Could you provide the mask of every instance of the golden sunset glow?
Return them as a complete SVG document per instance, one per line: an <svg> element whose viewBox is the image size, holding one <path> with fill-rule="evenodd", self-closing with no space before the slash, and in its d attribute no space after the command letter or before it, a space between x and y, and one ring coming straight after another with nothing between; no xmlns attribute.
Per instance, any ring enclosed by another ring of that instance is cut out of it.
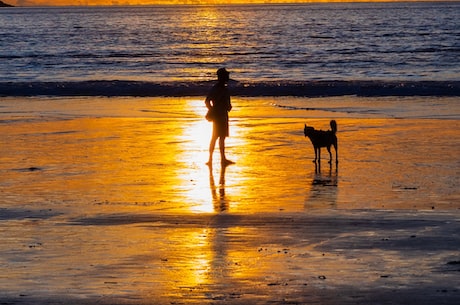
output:
<svg viewBox="0 0 460 305"><path fill-rule="evenodd" d="M4 2L17 6L85 6L130 5L165 5L184 4L203 5L226 4L258 3L266 3L271 1L257 0L238 0L234 1L222 0L79 0L75 1L65 0L10 0ZM288 2L306 2L302 1L278 0L280 1L272 1L273 3Z"/></svg>
<svg viewBox="0 0 460 305"><path fill-rule="evenodd" d="M113 6L146 5L211 5L242 4L252 4L301 3L330 2L397 2L401 0L378 0L374 1L370 0L297 0L78 0L74 1L70 0L5 0L6 3L16 6ZM416 0L409 0L406 2L419 2Z"/></svg>
<svg viewBox="0 0 460 305"><path fill-rule="evenodd" d="M210 167L205 165L208 155L208 150L212 129L212 123L205 120L193 120L190 124L184 125L184 129L178 134L177 143L179 144L177 161L182 163L186 166L178 168L177 177L180 182L179 188L192 204L189 207L190 211L197 213L210 213L227 211L230 209L234 210L238 207L231 203L231 198L241 196L242 187L232 187L230 191L226 190L226 168L220 165L219 148L217 144L214 154L214 164ZM237 122L231 122L231 137L226 139L227 147L235 146L240 148L245 146L244 138L241 134L242 131ZM193 116L204 117L206 109L201 99L191 99L186 101L186 108L192 110ZM244 158L230 158L240 163L251 162ZM239 176L239 183L246 181L245 177ZM235 183L230 177L230 183ZM238 164L231 166L238 167ZM191 166L194 170L189 170Z"/></svg>
<svg viewBox="0 0 460 305"><path fill-rule="evenodd" d="M187 195L194 204L191 209L196 212L214 212L208 176L212 175L212 170L210 173L204 165L206 159L211 132L211 123L204 120L199 120L187 125L178 136L177 142L181 145L180 150L181 154L178 157L178 162L183 162L196 168L196 171L182 170L178 171L179 181L183 181L180 187ZM188 103L197 116L204 117L205 113L202 100L192 100Z"/></svg>

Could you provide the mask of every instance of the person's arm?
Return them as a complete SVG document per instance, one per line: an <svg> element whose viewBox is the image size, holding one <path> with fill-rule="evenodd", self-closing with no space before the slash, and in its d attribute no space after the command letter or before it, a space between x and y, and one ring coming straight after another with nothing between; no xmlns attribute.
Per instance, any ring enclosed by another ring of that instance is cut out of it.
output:
<svg viewBox="0 0 460 305"><path fill-rule="evenodd" d="M212 108L211 104L211 100L210 96L207 96L205 100L205 104L207 108L207 109L211 109Z"/></svg>
<svg viewBox="0 0 460 305"><path fill-rule="evenodd" d="M215 87L213 87L210 91L205 100L205 104L208 110L212 109L213 105L214 104L210 104L212 103L210 102L214 100L215 92Z"/></svg>
<svg viewBox="0 0 460 305"><path fill-rule="evenodd" d="M227 102L227 112L230 112L232 109L231 98L228 88L226 88Z"/></svg>
<svg viewBox="0 0 460 305"><path fill-rule="evenodd" d="M228 111L229 113L232 109L232 106L230 96L228 99Z"/></svg>

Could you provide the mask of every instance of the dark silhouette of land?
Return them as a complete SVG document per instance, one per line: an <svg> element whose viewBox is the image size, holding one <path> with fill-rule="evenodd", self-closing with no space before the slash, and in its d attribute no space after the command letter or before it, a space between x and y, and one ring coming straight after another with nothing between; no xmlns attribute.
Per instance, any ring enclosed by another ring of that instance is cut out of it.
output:
<svg viewBox="0 0 460 305"><path fill-rule="evenodd" d="M0 2L0 7L13 7L13 5L10 5L1 1Z"/></svg>

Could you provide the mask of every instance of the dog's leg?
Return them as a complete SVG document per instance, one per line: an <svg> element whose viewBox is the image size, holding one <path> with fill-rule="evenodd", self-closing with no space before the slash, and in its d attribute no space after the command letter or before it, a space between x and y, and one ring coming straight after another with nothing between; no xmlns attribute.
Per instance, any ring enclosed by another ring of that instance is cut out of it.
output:
<svg viewBox="0 0 460 305"><path fill-rule="evenodd" d="M317 147L314 146L315 160L314 158L313 163L316 163L317 157Z"/></svg>
<svg viewBox="0 0 460 305"><path fill-rule="evenodd" d="M335 148L336 158L336 163L337 165L339 161L338 160L338 145L337 144L333 147Z"/></svg>
<svg viewBox="0 0 460 305"><path fill-rule="evenodd" d="M330 165L332 162L332 158L331 147L329 146L327 146L327 150L329 154L330 158L329 163Z"/></svg>
<svg viewBox="0 0 460 305"><path fill-rule="evenodd" d="M335 140L333 145L335 150L336 158L336 163L337 165L339 161L338 160L338 143L337 138L333 139Z"/></svg>

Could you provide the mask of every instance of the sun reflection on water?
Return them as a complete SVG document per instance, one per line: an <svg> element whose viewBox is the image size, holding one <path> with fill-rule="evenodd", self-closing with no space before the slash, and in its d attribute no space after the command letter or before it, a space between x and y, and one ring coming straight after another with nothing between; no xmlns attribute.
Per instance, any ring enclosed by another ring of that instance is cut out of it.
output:
<svg viewBox="0 0 460 305"><path fill-rule="evenodd" d="M222 213L231 210L230 198L237 196L242 190L241 186L244 185L245 178L241 170L246 158L240 147L244 147L244 137L238 120L233 118L238 114L238 110L230 112L230 137L226 139L227 157L236 163L228 167L222 166L219 154L219 148L217 143L214 153L213 164L210 166L206 165L209 153L208 149L212 131L212 123L205 120L204 117L207 110L202 99L189 99L184 106L192 112L194 119L187 121L178 137L179 146L177 159L182 164L177 171L177 177L180 184L179 188L189 207L189 211L196 213Z"/></svg>

